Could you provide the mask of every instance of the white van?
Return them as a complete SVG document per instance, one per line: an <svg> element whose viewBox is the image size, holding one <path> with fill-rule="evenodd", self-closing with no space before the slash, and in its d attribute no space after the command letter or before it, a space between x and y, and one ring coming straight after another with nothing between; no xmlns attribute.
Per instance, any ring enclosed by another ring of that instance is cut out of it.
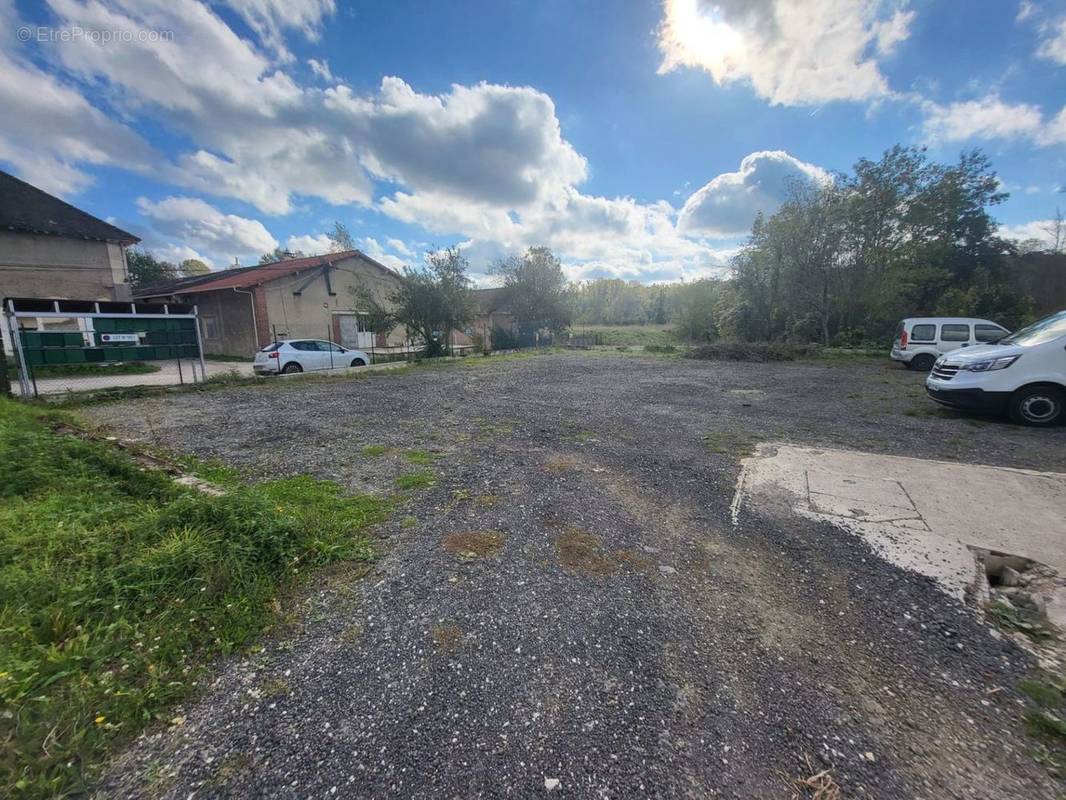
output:
<svg viewBox="0 0 1066 800"><path fill-rule="evenodd" d="M996 341L1007 335L1008 331L996 323L985 319L940 317L905 318L899 324L891 352L891 358L913 369L924 371L930 370L938 357L953 350Z"/></svg>
<svg viewBox="0 0 1066 800"><path fill-rule="evenodd" d="M1006 411L1015 422L1035 426L1049 426L1066 421L1066 309L1044 318L992 344L952 352L938 357L926 382L927 393L936 402L956 408L1001 413Z"/></svg>

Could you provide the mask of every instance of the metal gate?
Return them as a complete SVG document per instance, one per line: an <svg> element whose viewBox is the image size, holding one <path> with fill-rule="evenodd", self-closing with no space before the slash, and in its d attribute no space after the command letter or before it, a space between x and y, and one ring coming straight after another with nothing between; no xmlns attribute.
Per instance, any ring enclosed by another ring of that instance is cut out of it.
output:
<svg viewBox="0 0 1066 800"><path fill-rule="evenodd" d="M25 299L8 298L4 303L4 331L16 358L20 395L26 398L52 393L133 385L199 382L205 379L206 371L196 310L194 306L93 301ZM133 365L141 365L141 369L129 369Z"/></svg>

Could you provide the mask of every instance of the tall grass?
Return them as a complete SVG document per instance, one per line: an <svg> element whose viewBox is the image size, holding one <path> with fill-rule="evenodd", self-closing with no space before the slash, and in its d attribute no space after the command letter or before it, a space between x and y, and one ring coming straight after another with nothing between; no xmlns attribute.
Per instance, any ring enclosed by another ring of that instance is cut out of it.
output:
<svg viewBox="0 0 1066 800"><path fill-rule="evenodd" d="M211 658L243 646L271 623L269 603L280 588L297 580L310 568L343 559L370 560L374 552L364 529L387 516L389 501L375 496L345 496L336 485L302 476L255 485L233 484L224 495L214 496L181 487L160 473L143 470L122 453L104 445L53 432L40 410L0 399L0 779L0 796L37 798L63 796L84 790L110 747L157 719L167 719L167 707L193 689L202 666Z"/></svg>

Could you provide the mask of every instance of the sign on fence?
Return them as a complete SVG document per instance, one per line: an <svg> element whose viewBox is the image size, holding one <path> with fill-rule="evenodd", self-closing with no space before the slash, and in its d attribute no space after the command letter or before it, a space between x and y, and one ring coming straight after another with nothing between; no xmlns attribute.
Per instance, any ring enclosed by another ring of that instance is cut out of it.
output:
<svg viewBox="0 0 1066 800"><path fill-rule="evenodd" d="M43 392L106 388L119 385L180 383L203 381L206 373L195 306L179 305L9 298L4 303L5 333L10 337L18 369L20 390L23 397L37 396Z"/></svg>

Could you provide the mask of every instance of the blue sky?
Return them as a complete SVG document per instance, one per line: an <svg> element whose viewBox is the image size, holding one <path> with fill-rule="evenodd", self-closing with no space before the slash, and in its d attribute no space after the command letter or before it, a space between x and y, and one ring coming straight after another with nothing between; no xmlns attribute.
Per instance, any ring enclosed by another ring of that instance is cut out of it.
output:
<svg viewBox="0 0 1066 800"><path fill-rule="evenodd" d="M554 248L574 278L615 276L644 281L689 279L722 272L757 211L773 211L792 176L820 179L898 143L926 145L934 159L953 160L964 148L981 147L990 157L1011 199L995 211L1009 236L1040 237L1066 185L1066 5L1061 2L832 0L749 0L412 2L336 4L331 0L236 0L207 4L191 0L52 0L41 4L0 0L1 167L141 235L146 246L165 258L200 257L216 267L253 261L275 245L313 252L325 250L324 233L336 219L346 223L363 250L392 266L416 262L428 247L462 243L477 274L495 258L540 243Z"/></svg>

